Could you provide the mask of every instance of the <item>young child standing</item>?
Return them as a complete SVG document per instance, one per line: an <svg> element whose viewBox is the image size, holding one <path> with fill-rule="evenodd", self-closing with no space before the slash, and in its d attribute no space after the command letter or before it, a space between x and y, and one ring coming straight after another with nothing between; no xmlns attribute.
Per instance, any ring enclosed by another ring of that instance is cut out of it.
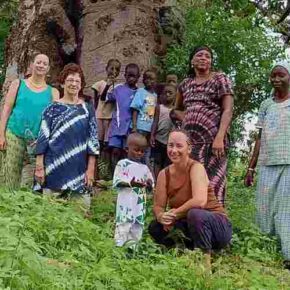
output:
<svg viewBox="0 0 290 290"><path fill-rule="evenodd" d="M153 177L148 167L140 162L148 145L146 137L138 133L133 133L128 136L127 142L128 148L128 154L127 158L119 161L115 169L113 181L113 187L117 189L118 194L116 210L116 218L115 241L117 246L123 246L126 242L131 241L138 242L142 237L145 217L146 195L146 190L151 190L154 182Z"/></svg>
<svg viewBox="0 0 290 290"><path fill-rule="evenodd" d="M176 87L172 85L166 84L161 92L159 99L161 104L157 104L155 112L154 120L152 126L150 141L152 149L152 156L154 159L154 170L155 178L157 178L160 170L171 164L167 155L167 143L169 134L173 128L173 124L170 117L170 113L174 106L176 94Z"/></svg>
<svg viewBox="0 0 290 290"><path fill-rule="evenodd" d="M106 69L107 76L106 80L102 80L97 82L93 84L92 88L94 92L94 96L96 111L96 115L98 127L98 137L100 145L101 150L108 145L108 133L109 127L112 117L112 113L114 108L114 104L105 102L107 93L115 84L116 79L120 73L121 65L120 61L116 59L110 59L107 64Z"/></svg>
<svg viewBox="0 0 290 290"><path fill-rule="evenodd" d="M112 92L108 92L106 99L106 102L112 102L116 104L115 108L112 115L112 119L109 131L109 145L112 149L111 164L112 162L112 172L113 172L118 161L124 157L125 155L126 140L129 133L131 121L132 121L132 114L130 108L130 106L137 90L137 82L140 76L140 72L139 68L137 64L132 63L127 65L125 69L125 75L126 83L115 86Z"/></svg>
<svg viewBox="0 0 290 290"><path fill-rule="evenodd" d="M166 79L166 84L172 85L176 87L177 89L178 83L178 79L177 75L173 74L167 74Z"/></svg>
<svg viewBox="0 0 290 290"><path fill-rule="evenodd" d="M143 78L144 88L139 88L136 93L134 98L131 104L132 114L132 132L138 132L144 135L148 142L150 139L151 129L154 117L156 104L157 104L157 95L155 92L156 81L157 77L155 72L150 70L144 71ZM150 161L150 154L150 149L149 147L145 155L145 161L148 166Z"/></svg>
<svg viewBox="0 0 290 290"><path fill-rule="evenodd" d="M253 155L250 161L245 180L245 186L253 186L253 179L257 162L259 165L259 171L256 200L257 216L257 222L260 228L264 233L277 236L281 243L282 253L285 260L283 265L290 270L290 169L290 95L289 91L290 87L290 65L286 62L280 62L273 67L270 76L270 81L273 87L273 93L271 97L262 102L259 112L257 127L259 130L259 135L256 141Z"/></svg>

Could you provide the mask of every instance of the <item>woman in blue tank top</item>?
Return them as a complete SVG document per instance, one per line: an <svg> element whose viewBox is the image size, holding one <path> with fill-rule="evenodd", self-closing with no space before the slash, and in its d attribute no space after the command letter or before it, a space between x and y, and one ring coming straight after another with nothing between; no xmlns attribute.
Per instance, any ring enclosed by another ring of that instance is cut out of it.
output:
<svg viewBox="0 0 290 290"><path fill-rule="evenodd" d="M1 115L0 128L0 184L11 189L14 189L20 186L21 174L23 166L24 158L27 148L31 148L37 138L41 120L41 116L44 109L51 103L53 99L58 99L59 95L58 91L50 86L46 82L46 76L49 70L49 58L43 54L37 54L32 60L30 68L32 73L30 77L24 80L14 80L11 84L5 99L3 110Z"/></svg>

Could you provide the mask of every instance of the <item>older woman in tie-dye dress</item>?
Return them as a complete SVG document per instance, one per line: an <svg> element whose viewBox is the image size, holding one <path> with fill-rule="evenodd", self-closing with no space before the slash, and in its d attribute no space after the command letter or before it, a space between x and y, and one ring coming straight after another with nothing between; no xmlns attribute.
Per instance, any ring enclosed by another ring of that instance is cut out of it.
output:
<svg viewBox="0 0 290 290"><path fill-rule="evenodd" d="M84 197L85 205L89 205L89 200L88 187L92 185L95 172L95 163L99 150L99 144L97 138L97 127L95 115L93 107L81 98L81 92L85 84L82 70L77 64L67 64L62 72L60 78L64 88L64 95L59 101L52 104L44 111L39 136L37 141L36 152L37 156L35 177L38 182L46 192L62 195L66 193Z"/></svg>
<svg viewBox="0 0 290 290"><path fill-rule="evenodd" d="M230 81L224 73L216 72L211 72L212 60L212 50L206 46L202 46L194 49L190 56L190 65L189 76L182 81L179 87L176 103L176 110L173 112L172 117L183 121L183 128L190 133L193 147L192 156L194 159L200 162L205 166L210 182L219 201L224 204L226 185L226 169L227 165L226 150L228 143L227 132L231 122L233 107L233 93Z"/></svg>

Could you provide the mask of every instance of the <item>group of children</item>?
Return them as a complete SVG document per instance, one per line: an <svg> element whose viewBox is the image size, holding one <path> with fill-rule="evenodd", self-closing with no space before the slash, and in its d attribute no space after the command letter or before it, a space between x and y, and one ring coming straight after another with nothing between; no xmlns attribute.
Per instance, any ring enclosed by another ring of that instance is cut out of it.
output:
<svg viewBox="0 0 290 290"><path fill-rule="evenodd" d="M177 87L177 75L167 75L165 84L157 84L157 73L153 70L146 70L143 75L143 81L144 87L138 89L137 84L140 77L140 70L137 64L132 63L127 65L125 69L125 84L115 84L121 69L121 63L116 59L110 59L106 67L107 79L96 82L93 86L97 121L98 125L98 136L101 152L101 157L111 168L114 173L113 184L118 192L115 239L117 245L122 247L128 240L139 241L142 236L144 222L146 191L151 190L160 170L169 164L166 147L169 134L174 126L169 115L174 106Z"/></svg>
<svg viewBox="0 0 290 290"><path fill-rule="evenodd" d="M98 134L101 150L101 157L110 167L113 172L119 160L126 156L127 138L130 133L137 132L146 137L148 147L142 160L154 173L156 178L159 171L168 164L166 157L166 146L169 133L173 126L169 114L174 105L177 86L177 75L168 75L165 84L157 84L157 76L155 70L148 70L144 72L143 77L144 88L138 88L137 83L140 77L140 70L137 64L128 64L125 69L125 84L116 84L116 80L121 70L121 63L116 59L110 59L106 67L107 79L96 82L92 87L94 91L95 97L96 116L98 125Z"/></svg>

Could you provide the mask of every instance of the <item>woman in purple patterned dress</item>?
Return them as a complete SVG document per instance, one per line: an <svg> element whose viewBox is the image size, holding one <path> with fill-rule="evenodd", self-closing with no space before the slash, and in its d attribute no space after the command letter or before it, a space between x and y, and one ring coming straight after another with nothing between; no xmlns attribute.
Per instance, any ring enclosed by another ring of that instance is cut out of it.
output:
<svg viewBox="0 0 290 290"><path fill-rule="evenodd" d="M233 109L233 93L230 80L224 73L212 71L212 63L213 55L211 49L206 46L195 47L189 58L189 68L188 77L183 80L179 86L176 102L176 108L172 113L172 117L182 121L184 129L190 133L192 143L193 145L192 158L200 162L205 166L210 182L219 201L224 204L226 188L226 169L227 165L226 148L229 146L227 134L231 122Z"/></svg>

